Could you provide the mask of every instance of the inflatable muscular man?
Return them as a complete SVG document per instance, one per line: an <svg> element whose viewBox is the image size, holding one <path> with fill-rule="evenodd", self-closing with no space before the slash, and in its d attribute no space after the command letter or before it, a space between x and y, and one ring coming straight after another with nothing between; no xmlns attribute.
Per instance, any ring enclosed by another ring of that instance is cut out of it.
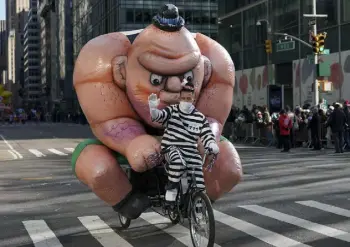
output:
<svg viewBox="0 0 350 247"><path fill-rule="evenodd" d="M163 126L152 122L148 104L148 96L153 93L160 99L159 110L171 104L178 103L184 80L192 82L195 87L195 107L205 115L219 144L220 154L212 171L204 173L205 182L208 195L212 200L216 200L235 186L240 181L242 174L240 159L233 145L221 136L222 128L230 111L232 102L235 73L234 65L227 51L219 44L205 35L191 33L184 27L184 19L178 15L178 10L174 5L168 4L163 6L158 15L154 17L153 23L140 32L132 44L124 33L111 33L97 37L89 41L81 50L75 65L74 76L74 84L81 107L97 140L87 140L79 144L73 153L72 164L75 173L79 180L85 184L101 199L122 215L134 220L151 205L147 196L133 191L130 183L120 164L127 161L135 172L143 172L161 163L163 158L160 152L160 140L155 136L162 136ZM202 153L203 148L199 146Z"/></svg>

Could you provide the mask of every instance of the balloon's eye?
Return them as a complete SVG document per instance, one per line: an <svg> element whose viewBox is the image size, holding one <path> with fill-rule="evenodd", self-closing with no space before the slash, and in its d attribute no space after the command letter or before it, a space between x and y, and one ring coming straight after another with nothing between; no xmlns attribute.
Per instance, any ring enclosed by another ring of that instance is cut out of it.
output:
<svg viewBox="0 0 350 247"><path fill-rule="evenodd" d="M150 81L152 85L157 86L161 84L162 82L162 78L163 80L162 76L155 74L151 74L151 76Z"/></svg>
<svg viewBox="0 0 350 247"><path fill-rule="evenodd" d="M193 80L193 72L191 71L187 72L184 74L184 80L185 78L188 82L192 82Z"/></svg>

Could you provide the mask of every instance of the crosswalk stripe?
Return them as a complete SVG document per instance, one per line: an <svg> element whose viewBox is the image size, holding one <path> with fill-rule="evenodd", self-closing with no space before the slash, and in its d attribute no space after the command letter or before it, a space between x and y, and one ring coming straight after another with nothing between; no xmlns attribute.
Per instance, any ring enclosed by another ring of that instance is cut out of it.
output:
<svg viewBox="0 0 350 247"><path fill-rule="evenodd" d="M153 212L148 212L150 213L144 213L139 217L146 221L170 235L186 246L193 246L190 235L190 230L187 228L178 224L179 225L174 225L170 227L166 225L171 224L171 221L167 218L162 216L157 213ZM208 242L207 238L202 237L205 243L206 246ZM214 244L214 246L219 247L220 247L220 245ZM160 224L166 224L162 226Z"/></svg>
<svg viewBox="0 0 350 247"><path fill-rule="evenodd" d="M238 206L240 207L258 214L272 218L280 221L300 227L309 230L331 237L338 239L343 241L350 242L350 234L346 232L326 226L319 224L303 219L293 216L286 214L270 209L257 205L247 205L245 206Z"/></svg>
<svg viewBox="0 0 350 247"><path fill-rule="evenodd" d="M26 229L32 240L35 247L63 247L63 246L58 239L54 233L48 226L45 222L44 220L31 220L29 221L23 221L24 226Z"/></svg>
<svg viewBox="0 0 350 247"><path fill-rule="evenodd" d="M87 229L91 234L102 246L107 247L132 247L132 245L121 237L115 232L102 220L97 216L84 216L82 217L77 217L80 221Z"/></svg>
<svg viewBox="0 0 350 247"><path fill-rule="evenodd" d="M350 218L350 210L348 210L334 206L322 203L315 201L311 201L297 201L296 203L306 206L322 210L323 211L328 212L342 216L344 216Z"/></svg>
<svg viewBox="0 0 350 247"><path fill-rule="evenodd" d="M55 154L62 156L67 156L68 154L62 152L56 149L48 149L49 151Z"/></svg>
<svg viewBox="0 0 350 247"><path fill-rule="evenodd" d="M45 157L46 155L36 149L29 149L28 151L35 155L37 157Z"/></svg>
<svg viewBox="0 0 350 247"><path fill-rule="evenodd" d="M17 155L11 150L8 150L8 152L12 155L14 159L18 159Z"/></svg>
<svg viewBox="0 0 350 247"><path fill-rule="evenodd" d="M23 156L17 151L13 149L12 152L14 152L17 156L19 159L23 159Z"/></svg>
<svg viewBox="0 0 350 247"><path fill-rule="evenodd" d="M63 148L66 150L72 153L74 150L74 148Z"/></svg>
<svg viewBox="0 0 350 247"><path fill-rule="evenodd" d="M247 222L215 210L214 209L214 213L216 221L220 222L228 226L236 229L263 241L264 242L276 247L310 247L310 246L299 242L274 232L268 230Z"/></svg>

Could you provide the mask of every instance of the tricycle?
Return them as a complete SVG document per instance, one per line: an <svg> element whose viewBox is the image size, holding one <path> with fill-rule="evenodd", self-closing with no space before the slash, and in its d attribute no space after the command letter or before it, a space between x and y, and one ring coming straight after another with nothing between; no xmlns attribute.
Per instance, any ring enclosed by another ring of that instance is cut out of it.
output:
<svg viewBox="0 0 350 247"><path fill-rule="evenodd" d="M204 188L197 188L194 173L196 166L187 167L187 164L182 164L187 168L182 177L178 185L178 192L174 204L170 206L165 200L165 187L168 181L167 172L168 163L164 160L162 164L153 168L146 172L140 173L133 171L129 165L122 166L135 190L147 194L151 201L151 209L156 212L164 216L168 217L173 224L184 223L184 219L188 219L189 222L191 238L194 247L198 247L203 246L210 247L214 246L215 238L215 223L214 214L211 201L207 195ZM122 228L126 229L130 226L131 220L119 214L119 218ZM213 154L213 156L209 163L205 168L210 172L218 155ZM204 165L210 151L206 150L203 157ZM203 231L205 235L203 239L201 235L198 235L199 231ZM177 148L171 147L164 153ZM189 178L187 172L191 172L191 176Z"/></svg>

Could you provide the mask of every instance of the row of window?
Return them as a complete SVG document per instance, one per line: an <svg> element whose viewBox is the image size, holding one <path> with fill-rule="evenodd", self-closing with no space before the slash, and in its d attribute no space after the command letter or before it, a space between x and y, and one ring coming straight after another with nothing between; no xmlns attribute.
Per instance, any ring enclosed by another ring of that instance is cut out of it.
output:
<svg viewBox="0 0 350 247"><path fill-rule="evenodd" d="M101 16L97 16L96 11L95 13L93 8L86 14L80 12L81 16L77 16L78 13L75 13L75 20L79 20L73 24L73 35L74 51L75 55L78 54L83 45L89 40L99 35L120 30L124 30L133 28L138 29L143 28L151 22L154 11L150 9L141 10L141 11L130 9L116 9L109 13L109 15L105 16L101 19ZM206 33L216 39L217 28L216 23L217 15L217 11L184 11L182 15L186 18L187 25L196 24L195 29L190 30L194 32L201 32Z"/></svg>
<svg viewBox="0 0 350 247"><path fill-rule="evenodd" d="M30 66L28 67L33 66L40 66L40 62L39 62L32 61L28 62L27 66Z"/></svg>
<svg viewBox="0 0 350 247"><path fill-rule="evenodd" d="M93 8L90 8L87 12L82 12L76 11L74 15L74 21L73 26L76 26L83 22L87 26L93 26L100 22L104 20L112 23L108 25L114 26L119 23L136 24L147 24L151 23L152 19L157 13L157 9L118 9L116 8L108 11L108 12ZM185 20L187 25L196 24L217 24L217 11L211 10L203 10L179 10L180 14Z"/></svg>
<svg viewBox="0 0 350 247"><path fill-rule="evenodd" d="M85 9L89 7L89 6L104 5L108 10L117 6L119 7L123 7L127 5L138 5L136 6L145 5L153 5L155 1L150 1L136 0L138 1L130 0L123 0L119 1L111 0L96 0L92 1L80 0L75 0L77 1L73 1L73 9L76 10L76 9L84 7ZM217 0L169 0L165 3L170 3L176 5L176 6L180 5L184 5L184 3L189 4L187 5L198 3L216 3L219 1ZM247 0L236 0L238 2L242 2ZM232 0L228 1L236 2ZM161 6L157 6L158 8Z"/></svg>
<svg viewBox="0 0 350 247"><path fill-rule="evenodd" d="M196 10L190 11L192 10L185 11L181 11L180 9L179 13L185 20L186 24L190 25L191 24L217 24L217 13L216 11L202 10L203 11ZM149 23L153 20L151 19L157 14L152 11L153 10L146 9L142 10L136 9L126 9L126 22L129 23Z"/></svg>
<svg viewBox="0 0 350 247"><path fill-rule="evenodd" d="M28 74L30 76L40 76L41 75L40 70L33 69L29 69Z"/></svg>
<svg viewBox="0 0 350 247"><path fill-rule="evenodd" d="M35 84L42 83L38 80L34 80L30 79L28 82L28 84Z"/></svg>
<svg viewBox="0 0 350 247"><path fill-rule="evenodd" d="M267 58L265 49L264 45L260 45L251 48L247 48L242 51L235 50L234 52L230 51L231 56L235 64L236 69L238 70L251 68L266 65ZM348 24L327 29L326 29L329 38L326 39L325 45L326 49L329 49L333 53L341 51L350 50L350 23ZM273 42L272 64L284 63L299 59L299 45L300 47L300 58L304 58L308 55L312 54L312 50L308 47L298 42L295 43L295 49L290 51L279 52L275 52L276 42ZM338 35L339 27L342 34L341 39L339 45ZM308 40L308 35L304 35L300 37L303 40ZM222 34L219 34L220 39Z"/></svg>
<svg viewBox="0 0 350 247"><path fill-rule="evenodd" d="M38 87L33 86L26 88L28 91L41 91L41 87Z"/></svg>
<svg viewBox="0 0 350 247"><path fill-rule="evenodd" d="M308 19L302 16L303 13L309 13L310 5L310 0L300 1L300 6L298 1L290 0L269 0L270 5L267 5L266 2L224 19L219 25L220 41L230 52L234 53L245 49L252 48L257 45L265 43L266 37L266 33L267 27L265 22L262 22L263 25L259 26L256 25L257 20L267 18L268 6L272 8L270 19L271 27L273 32L287 33L295 36L299 36L304 34L308 35L309 31ZM324 0L318 2L319 9L319 13L324 13L328 15L328 18L319 18L317 21L319 31L321 31L336 26L339 14L337 11L337 4L332 0ZM348 3L347 7L349 22L350 20L350 0L343 0L342 4ZM274 36L273 39L279 39L279 36Z"/></svg>
<svg viewBox="0 0 350 247"><path fill-rule="evenodd" d="M40 40L29 40L29 39L24 43L33 44L40 44Z"/></svg>

